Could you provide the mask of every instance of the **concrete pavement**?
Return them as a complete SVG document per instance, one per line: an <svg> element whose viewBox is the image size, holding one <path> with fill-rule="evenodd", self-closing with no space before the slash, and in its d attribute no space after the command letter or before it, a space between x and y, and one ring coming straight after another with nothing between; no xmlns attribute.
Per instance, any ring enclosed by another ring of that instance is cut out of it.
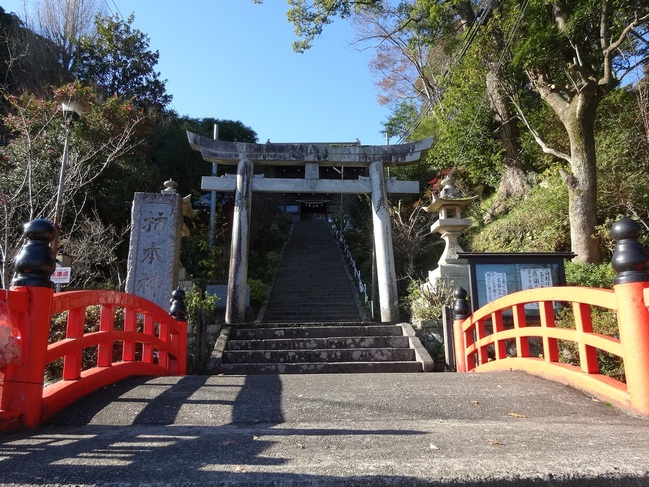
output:
<svg viewBox="0 0 649 487"><path fill-rule="evenodd" d="M199 376L155 378L134 378L102 390L61 413L51 424L32 431L0 435L0 481L1 485L40 486L49 485L160 486L180 485L213 486L417 486L421 485L504 486L642 486L649 485L649 420L630 416L570 388L520 373L482 374L416 373L398 374Z"/></svg>

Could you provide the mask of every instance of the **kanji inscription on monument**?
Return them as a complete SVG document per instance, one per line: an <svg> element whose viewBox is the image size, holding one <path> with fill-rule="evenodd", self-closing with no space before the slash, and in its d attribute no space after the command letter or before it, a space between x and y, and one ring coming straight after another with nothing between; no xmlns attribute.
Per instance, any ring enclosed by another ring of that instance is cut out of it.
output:
<svg viewBox="0 0 649 487"><path fill-rule="evenodd" d="M132 226L129 251L126 291L150 300L164 308L168 307L170 297L177 284L181 230L181 197L175 193L136 193L132 210Z"/></svg>

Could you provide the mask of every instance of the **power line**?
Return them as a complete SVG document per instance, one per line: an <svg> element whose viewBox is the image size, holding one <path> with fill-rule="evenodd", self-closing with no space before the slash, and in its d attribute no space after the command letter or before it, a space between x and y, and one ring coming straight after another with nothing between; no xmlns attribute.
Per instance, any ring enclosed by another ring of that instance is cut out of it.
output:
<svg viewBox="0 0 649 487"><path fill-rule="evenodd" d="M477 21L473 23L466 35L463 45L455 59L450 64L446 71L442 74L442 78L451 76L453 68L459 64L476 37L478 31L484 23L485 19L489 18L492 12L495 0L487 0L488 4L483 8L480 9L478 14Z"/></svg>
<svg viewBox="0 0 649 487"><path fill-rule="evenodd" d="M111 2L118 16L124 21L124 18L119 8L115 2L115 0L111 0ZM111 6L108 2L108 0L104 0L104 2L109 11L110 11L111 15L115 15L115 13L112 7Z"/></svg>
<svg viewBox="0 0 649 487"><path fill-rule="evenodd" d="M439 85L446 79L452 78L453 71L460 63L474 40L480 27L484 24L484 21L490 17L494 4L495 0L486 0L487 6L479 8L477 19L469 28L465 34L462 45L459 52L451 61L440 77ZM410 136L419 126L429 111L433 109L434 104L440 105L443 94L439 94L434 101L428 101L422 108L418 117L405 134L401 136L398 143L404 143Z"/></svg>
<svg viewBox="0 0 649 487"><path fill-rule="evenodd" d="M481 14L471 30L465 37L466 41L464 42L459 54L450 64L449 68L442 74L442 79L451 77L454 68L458 66L470 46L474 40L479 27L483 24L485 20L491 16L495 0L488 0L489 2L483 10ZM508 54L515 35L519 28L525 13L529 0L524 0L513 28L502 51L494 72L498 73L504 64L505 58ZM399 143L403 143L420 125L425 117L433 108L433 103L429 102L425 104L416 120L412 124L410 129L400 138ZM486 102L486 97L483 96L480 104L471 125L466 133L465 141L460 151L460 156L464 151L469 137L475 127L479 115L482 108ZM444 94L440 94L435 103L440 105Z"/></svg>
<svg viewBox="0 0 649 487"><path fill-rule="evenodd" d="M124 17L121 12L119 8L116 4L114 0L111 0L113 5L114 5L121 19L124 20Z"/></svg>
<svg viewBox="0 0 649 487"><path fill-rule="evenodd" d="M495 68L495 73L497 74L504 64L506 55L508 54L515 35L524 16L525 11L530 0L524 0L513 28L512 29L505 45L502 50L501 55ZM460 150L458 157L462 156L468 142L470 136L477 123L478 117L486 101L487 95L483 96L472 123L468 130L464 139L464 142ZM487 89L485 89L485 95L487 94Z"/></svg>

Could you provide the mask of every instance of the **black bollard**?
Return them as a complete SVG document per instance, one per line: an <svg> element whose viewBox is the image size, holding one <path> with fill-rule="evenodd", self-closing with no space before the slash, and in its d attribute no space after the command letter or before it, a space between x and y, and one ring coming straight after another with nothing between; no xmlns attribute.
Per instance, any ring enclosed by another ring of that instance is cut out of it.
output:
<svg viewBox="0 0 649 487"><path fill-rule="evenodd" d="M471 313L471 309L467 300L468 293L464 288L458 287L454 292L453 317L454 320L464 320L469 317Z"/></svg>
<svg viewBox="0 0 649 487"><path fill-rule="evenodd" d="M172 298L170 301L170 308L169 312L172 317L177 321L186 321L186 307L184 301L186 297L185 291L180 288L178 288L172 292Z"/></svg>
<svg viewBox="0 0 649 487"><path fill-rule="evenodd" d="M47 220L42 218L38 218L24 225L24 230L23 234L26 240L15 261L15 274L11 282L11 286L23 286L46 287L51 288L53 285L50 279L55 269L56 263L50 244L54 237L55 228L52 223Z"/></svg>
<svg viewBox="0 0 649 487"><path fill-rule="evenodd" d="M639 241L640 231L640 225L632 219L625 217L614 223L611 228L611 236L616 241L611 264L613 269L617 274L614 280L614 284L623 284L649 281L649 273L647 270L649 263L649 256L642 245Z"/></svg>

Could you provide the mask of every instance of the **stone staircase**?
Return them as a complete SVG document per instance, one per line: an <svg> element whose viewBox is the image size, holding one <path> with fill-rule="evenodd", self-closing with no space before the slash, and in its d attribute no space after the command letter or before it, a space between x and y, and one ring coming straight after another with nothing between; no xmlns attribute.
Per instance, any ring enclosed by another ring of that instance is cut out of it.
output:
<svg viewBox="0 0 649 487"><path fill-rule="evenodd" d="M331 324L288 326L275 325L266 327L232 329L222 359L220 372L224 374L303 373L356 373L379 372L419 372L432 369L432 359L426 367L427 354L416 337L404 335L410 325L370 324Z"/></svg>
<svg viewBox="0 0 649 487"><path fill-rule="evenodd" d="M296 221L290 239L284 249L281 264L276 276L263 317L264 323L353 322L362 321L361 310L344 263L343 258L333 238L327 221L321 220L312 221Z"/></svg>
<svg viewBox="0 0 649 487"><path fill-rule="evenodd" d="M224 332L226 336L219 340L221 348L219 372L223 374L308 373L416 372L433 370L433 362L416 337L410 325L406 323L398 325L361 322L362 313L343 260L326 221L301 221L295 223L291 237L284 250L282 262L261 321L250 327L235 326Z"/></svg>

